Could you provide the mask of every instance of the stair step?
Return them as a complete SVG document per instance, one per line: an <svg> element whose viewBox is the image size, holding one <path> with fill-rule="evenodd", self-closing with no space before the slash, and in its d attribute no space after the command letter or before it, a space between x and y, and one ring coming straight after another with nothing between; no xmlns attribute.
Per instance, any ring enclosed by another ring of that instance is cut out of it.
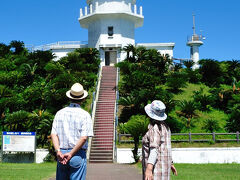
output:
<svg viewBox="0 0 240 180"><path fill-rule="evenodd" d="M102 128L100 129L94 129L93 131L97 133L113 133L114 129L112 128L106 129L105 127L104 129Z"/></svg>
<svg viewBox="0 0 240 180"><path fill-rule="evenodd" d="M110 106L115 105L115 101L109 102L99 102L98 100L97 105L98 106L104 106L102 105L106 106Z"/></svg>
<svg viewBox="0 0 240 180"><path fill-rule="evenodd" d="M107 135L109 134L105 135L107 134L94 134L94 137L102 138L103 136L103 138L108 137L109 138L113 138L113 134Z"/></svg>
<svg viewBox="0 0 240 180"><path fill-rule="evenodd" d="M105 116L114 116L114 111L110 112L110 111L99 110L101 111L96 111L96 117L100 115Z"/></svg>
<svg viewBox="0 0 240 180"><path fill-rule="evenodd" d="M89 160L89 163L113 163L113 160Z"/></svg>
<svg viewBox="0 0 240 180"><path fill-rule="evenodd" d="M109 153L113 153L113 149L91 149L91 152L89 153L102 153L100 154Z"/></svg>
<svg viewBox="0 0 240 180"><path fill-rule="evenodd" d="M94 150L99 151L105 150L110 151L110 150L113 151L113 146L107 145L109 146L101 145L96 146L98 147L94 146L91 146L91 151L96 151Z"/></svg>
<svg viewBox="0 0 240 180"><path fill-rule="evenodd" d="M101 132L110 133L114 131L114 128L96 128L98 129L94 129L94 132Z"/></svg>
<svg viewBox="0 0 240 180"><path fill-rule="evenodd" d="M100 114L96 114L95 118L100 119L110 119L114 120L114 116L112 115L106 115L105 113L105 115L98 113Z"/></svg>
<svg viewBox="0 0 240 180"><path fill-rule="evenodd" d="M90 156L90 160L105 160L103 161L107 160L111 160L114 158L111 156L92 156L94 157Z"/></svg>
<svg viewBox="0 0 240 180"><path fill-rule="evenodd" d="M111 130L112 131L114 129L112 125L112 127L99 127L99 126L95 128L94 131L98 130L96 131L102 131Z"/></svg>
<svg viewBox="0 0 240 180"><path fill-rule="evenodd" d="M97 108L96 111L97 112L114 112L115 111L115 107L111 108L108 108L104 107L106 108L102 107L101 108Z"/></svg>
<svg viewBox="0 0 240 180"><path fill-rule="evenodd" d="M92 142L92 147L108 147L106 146L112 147L113 142L107 143L109 142Z"/></svg>
<svg viewBox="0 0 240 180"><path fill-rule="evenodd" d="M105 124L107 123L103 124L105 123L101 124L95 124L94 127L99 128L106 127L110 127L108 128L113 127L114 127L114 124L112 123Z"/></svg>
<svg viewBox="0 0 240 180"><path fill-rule="evenodd" d="M103 155L103 153L99 153L93 152L95 153L90 153L90 156L99 156ZM104 153L104 155L108 156L112 156L113 155L112 151L111 153Z"/></svg>
<svg viewBox="0 0 240 180"><path fill-rule="evenodd" d="M113 119L108 119L110 120L105 119L107 120L103 119L96 119L94 124L98 125L101 124L99 125L104 124L114 124L113 121Z"/></svg>
<svg viewBox="0 0 240 180"><path fill-rule="evenodd" d="M97 120L107 122L115 120L114 119L114 115L108 115L104 114L106 115L102 114L98 113L100 114L96 114L95 118L97 118Z"/></svg>
<svg viewBox="0 0 240 180"><path fill-rule="evenodd" d="M113 124L114 123L113 119L106 120L104 119L99 119L94 121L96 122L93 124L98 124L96 125L101 124Z"/></svg>
<svg viewBox="0 0 240 180"><path fill-rule="evenodd" d="M104 118L103 116L99 116L99 114L96 114L95 119L102 121L101 120L107 120L108 121L108 120L112 120L112 121L114 120L114 117L105 116ZM98 116L97 115L98 115Z"/></svg>
<svg viewBox="0 0 240 180"><path fill-rule="evenodd" d="M97 128L105 128L103 127L113 128L114 126L114 124L95 124L94 127Z"/></svg>
<svg viewBox="0 0 240 180"><path fill-rule="evenodd" d="M107 141L111 141L109 140L113 141L113 137L96 137L98 138L95 137L91 140L93 141L98 140L102 140L102 141L106 140Z"/></svg>
<svg viewBox="0 0 240 180"><path fill-rule="evenodd" d="M104 111L109 112L114 111L115 107L115 106L112 108L106 107L102 107L98 108L100 107L96 108L96 111Z"/></svg>
<svg viewBox="0 0 240 180"><path fill-rule="evenodd" d="M114 135L113 133L109 134L105 134L96 132L97 133L94 133L95 136L93 137L100 137L98 138L103 137L107 137L111 138L112 137L113 139Z"/></svg>

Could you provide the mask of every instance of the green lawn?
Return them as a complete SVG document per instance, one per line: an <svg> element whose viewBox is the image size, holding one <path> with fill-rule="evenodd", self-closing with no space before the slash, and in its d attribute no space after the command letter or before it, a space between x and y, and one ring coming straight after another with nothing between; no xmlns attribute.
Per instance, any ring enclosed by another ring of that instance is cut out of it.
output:
<svg viewBox="0 0 240 180"><path fill-rule="evenodd" d="M177 168L178 172L178 176L173 176L172 174L171 179L174 180L239 180L240 178L240 173L239 168L240 170L240 164L176 164L175 167Z"/></svg>
<svg viewBox="0 0 240 180"><path fill-rule="evenodd" d="M240 164L175 164L175 166L178 172L178 176L173 176L171 173L171 180L239 180L240 178L240 173L239 168L240 170ZM140 170L141 168L141 163L136 164Z"/></svg>
<svg viewBox="0 0 240 180"><path fill-rule="evenodd" d="M178 94L175 94L173 99L176 100L182 101L183 100L188 100L192 99L192 97L194 93L192 92L197 91L199 91L202 87L203 89L204 94L209 94L208 92L210 88L207 86L203 84L196 84L188 83L186 87L184 88L182 88L182 92Z"/></svg>
<svg viewBox="0 0 240 180"><path fill-rule="evenodd" d="M4 163L0 163L0 180L46 180L50 178L50 177L54 177L56 170L56 163L52 163L30 164Z"/></svg>

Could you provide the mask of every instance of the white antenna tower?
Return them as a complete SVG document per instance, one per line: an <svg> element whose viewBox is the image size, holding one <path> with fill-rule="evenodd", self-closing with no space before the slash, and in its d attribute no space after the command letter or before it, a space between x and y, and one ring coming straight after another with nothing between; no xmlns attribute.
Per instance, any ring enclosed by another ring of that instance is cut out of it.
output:
<svg viewBox="0 0 240 180"><path fill-rule="evenodd" d="M199 63L198 65L199 57L199 48L202 44L203 46L202 38L203 40L202 34L200 35L196 34L195 16L195 14L194 13L192 14L193 18L193 28L192 26L193 31L193 35L189 38L188 39L187 46L190 46L190 54L191 58L194 63L193 68L194 70L199 68Z"/></svg>

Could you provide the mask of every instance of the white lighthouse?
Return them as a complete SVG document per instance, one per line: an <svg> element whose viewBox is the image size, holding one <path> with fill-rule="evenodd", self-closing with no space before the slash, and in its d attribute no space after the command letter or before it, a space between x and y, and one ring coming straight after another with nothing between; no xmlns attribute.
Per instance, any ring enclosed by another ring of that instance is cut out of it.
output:
<svg viewBox="0 0 240 180"><path fill-rule="evenodd" d="M143 26L143 21L144 19L142 11L142 7L138 8L136 4L136 0L87 0L87 5L84 9L80 9L80 15L79 22L82 27L88 29L88 47L94 47L100 50L100 57L102 62L101 65L107 65L114 64L124 59L125 57L124 53L120 49L129 44L135 45L135 28Z"/></svg>
<svg viewBox="0 0 240 180"><path fill-rule="evenodd" d="M199 67L198 60L199 62L199 48L202 44L203 46L203 40L202 42L203 38L202 35L200 35L196 34L195 27L195 15L193 15L193 35L189 38L188 39L187 46L190 46L190 56L192 57L190 57L193 62L194 62L193 69L198 69Z"/></svg>
<svg viewBox="0 0 240 180"><path fill-rule="evenodd" d="M136 0L86 0L87 6L80 9L80 16L78 20L82 28L88 29L88 41L62 41L55 43L48 44L34 48L34 50L51 50L55 56L55 60L58 60L78 48L92 47L98 49L100 53L101 66L105 66L112 65L121 61L126 58L126 53L121 49L130 44L137 46L143 46L149 49L155 49L163 55L168 54L171 59L173 56L173 50L176 44L171 42L167 43L153 43L149 42L145 43L135 43L135 29L139 27L143 26L144 17L143 14L143 9L141 6L137 7ZM156 34L153 36L161 36L160 34Z"/></svg>

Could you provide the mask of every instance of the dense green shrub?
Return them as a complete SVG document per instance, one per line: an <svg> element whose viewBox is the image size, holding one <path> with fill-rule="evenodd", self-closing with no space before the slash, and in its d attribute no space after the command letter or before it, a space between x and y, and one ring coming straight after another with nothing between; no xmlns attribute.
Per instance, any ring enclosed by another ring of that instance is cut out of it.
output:
<svg viewBox="0 0 240 180"><path fill-rule="evenodd" d="M223 74L222 70L218 61L210 59L206 59L208 60L202 60L199 62L200 66L200 67L199 71L202 76L202 82L211 87L218 87L224 80L222 76Z"/></svg>
<svg viewBox="0 0 240 180"><path fill-rule="evenodd" d="M172 92L179 92L180 88L182 88L186 87L188 79L187 74L180 72L173 72L168 75L166 84Z"/></svg>
<svg viewBox="0 0 240 180"><path fill-rule="evenodd" d="M232 109L229 120L227 122L226 128L231 132L236 132L236 131L240 132L240 125L239 127L240 121L240 104L236 104Z"/></svg>

